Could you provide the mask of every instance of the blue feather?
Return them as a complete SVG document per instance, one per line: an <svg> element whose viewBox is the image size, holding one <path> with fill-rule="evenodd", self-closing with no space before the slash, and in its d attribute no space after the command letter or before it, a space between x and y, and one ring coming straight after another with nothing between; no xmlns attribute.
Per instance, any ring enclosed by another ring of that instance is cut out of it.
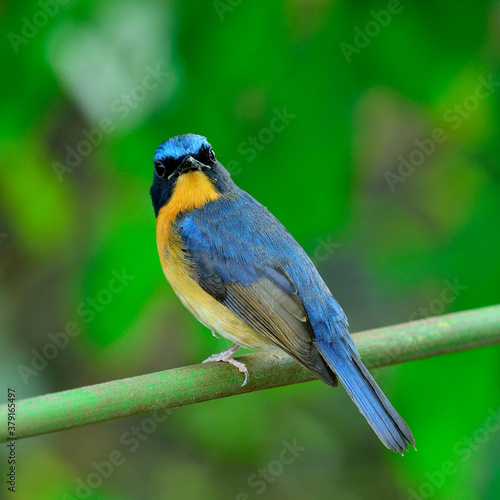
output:
<svg viewBox="0 0 500 500"><path fill-rule="evenodd" d="M329 366L336 374L348 393L377 435L386 447L402 454L408 450L408 443L416 446L410 429L385 396L348 341L349 334L342 331L345 327L341 324L336 324L328 321L315 324L314 328L317 347ZM331 334L337 330L342 330L337 334Z"/></svg>
<svg viewBox="0 0 500 500"><path fill-rule="evenodd" d="M348 324L346 316L317 271L311 260L282 224L263 206L246 193L235 186L230 197L223 197L198 209L189 211L179 216L175 223L188 252L194 256L199 266L203 267L208 255L210 261L201 272L205 274L215 270L226 282L247 285L265 274L287 293L297 293L306 311L314 332L316 346L329 367L340 379L346 390L381 440L387 447L401 453L408 449L408 443L415 444L409 428L384 395L362 362L347 328ZM291 279L291 284L274 270L283 268ZM195 257L204 254L204 259Z"/></svg>

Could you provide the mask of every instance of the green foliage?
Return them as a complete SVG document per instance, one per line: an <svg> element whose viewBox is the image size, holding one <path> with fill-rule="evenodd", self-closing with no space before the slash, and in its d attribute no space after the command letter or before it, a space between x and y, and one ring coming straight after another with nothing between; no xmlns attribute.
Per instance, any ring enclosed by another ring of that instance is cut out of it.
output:
<svg viewBox="0 0 500 500"><path fill-rule="evenodd" d="M355 44L356 28L362 31L390 2L227 2L118 1L53 3L47 15L37 0L5 5L2 12L4 42L0 48L3 66L0 189L1 304L0 374L23 397L194 363L225 347L185 312L163 278L156 251L153 211L148 197L154 148L169 136L190 132L207 135L222 163L233 166L233 180L272 210L311 255L328 236L339 245L328 258L316 260L321 272L348 315L353 331L409 320L434 311L451 312L497 303L500 276L498 216L500 207L499 87L487 88L480 79L499 81L498 7L490 2L425 4L401 1L402 9L347 61L340 44ZM493 431L465 462L453 448L483 427L491 409L500 407L495 384L499 350L493 348L383 370L379 382L413 429L419 450L400 459L385 452L342 390L333 391L317 383L180 409L92 493L94 498L236 498L240 492L263 498L409 498L411 488L424 499L500 498L500 485L496 476L500 433ZM18 498L58 498L64 493L75 495L75 477L85 478L119 443L135 418L31 441L31 458L18 457L25 470L43 466L30 480L20 474ZM283 441L297 438L308 449L259 495L246 479L279 456ZM69 320L83 329L25 385L17 366L31 366L34 350L40 353ZM406 160L439 127L447 136L408 176L398 170L400 154ZM295 117L251 158L247 142L268 126L276 112L285 110ZM424 484L449 459L458 469L430 493ZM114 271L134 277L117 293L106 294ZM466 286L448 302L440 299L448 279ZM95 143L73 168L67 151L85 148L89 135ZM400 176L391 191L387 172ZM480 84L484 99L473 101ZM37 17L40 27L25 27ZM470 111L456 110L468 103Z"/></svg>

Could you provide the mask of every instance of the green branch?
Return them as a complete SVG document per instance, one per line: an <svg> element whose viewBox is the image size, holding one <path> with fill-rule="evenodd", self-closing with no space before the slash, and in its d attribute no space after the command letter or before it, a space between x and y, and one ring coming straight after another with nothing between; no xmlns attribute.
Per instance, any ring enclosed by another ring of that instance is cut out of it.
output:
<svg viewBox="0 0 500 500"><path fill-rule="evenodd" d="M250 374L249 383L242 388L242 376L234 367L221 363L209 363L179 368L27 399L16 402L16 438L23 438L91 424L224 397L314 380L314 376L291 358L258 353L239 357L247 364ZM500 305L362 332L353 336L365 364L370 368L385 366L439 355L467 350L500 343ZM0 443L13 439L7 433L7 426L0 427ZM0 414L7 415L7 405L2 405Z"/></svg>

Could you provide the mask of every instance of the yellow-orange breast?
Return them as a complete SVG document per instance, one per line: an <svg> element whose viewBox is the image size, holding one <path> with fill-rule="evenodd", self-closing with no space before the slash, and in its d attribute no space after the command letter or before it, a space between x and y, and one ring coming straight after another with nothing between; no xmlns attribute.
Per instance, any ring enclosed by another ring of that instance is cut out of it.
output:
<svg viewBox="0 0 500 500"><path fill-rule="evenodd" d="M202 207L207 203L217 200L222 196L217 190L210 179L201 171L192 171L183 174L177 179L170 201L158 212L156 234L158 251L163 271L174 291L186 308L204 325L234 342L244 346L257 349L274 350L274 345L262 335L257 332L209 294L203 290L194 278L193 264L186 258L180 236L173 228L172 224L181 212Z"/></svg>

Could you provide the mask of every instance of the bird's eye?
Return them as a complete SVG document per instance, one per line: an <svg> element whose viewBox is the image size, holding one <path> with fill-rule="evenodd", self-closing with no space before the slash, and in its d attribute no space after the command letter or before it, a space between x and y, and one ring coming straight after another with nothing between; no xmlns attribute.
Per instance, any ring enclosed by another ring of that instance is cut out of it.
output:
<svg viewBox="0 0 500 500"><path fill-rule="evenodd" d="M210 148L208 152L208 156L211 162L214 162L216 158L215 155L215 154L212 148Z"/></svg>
<svg viewBox="0 0 500 500"><path fill-rule="evenodd" d="M162 178L165 176L166 171L166 167L160 162L155 162L155 171L158 176Z"/></svg>

